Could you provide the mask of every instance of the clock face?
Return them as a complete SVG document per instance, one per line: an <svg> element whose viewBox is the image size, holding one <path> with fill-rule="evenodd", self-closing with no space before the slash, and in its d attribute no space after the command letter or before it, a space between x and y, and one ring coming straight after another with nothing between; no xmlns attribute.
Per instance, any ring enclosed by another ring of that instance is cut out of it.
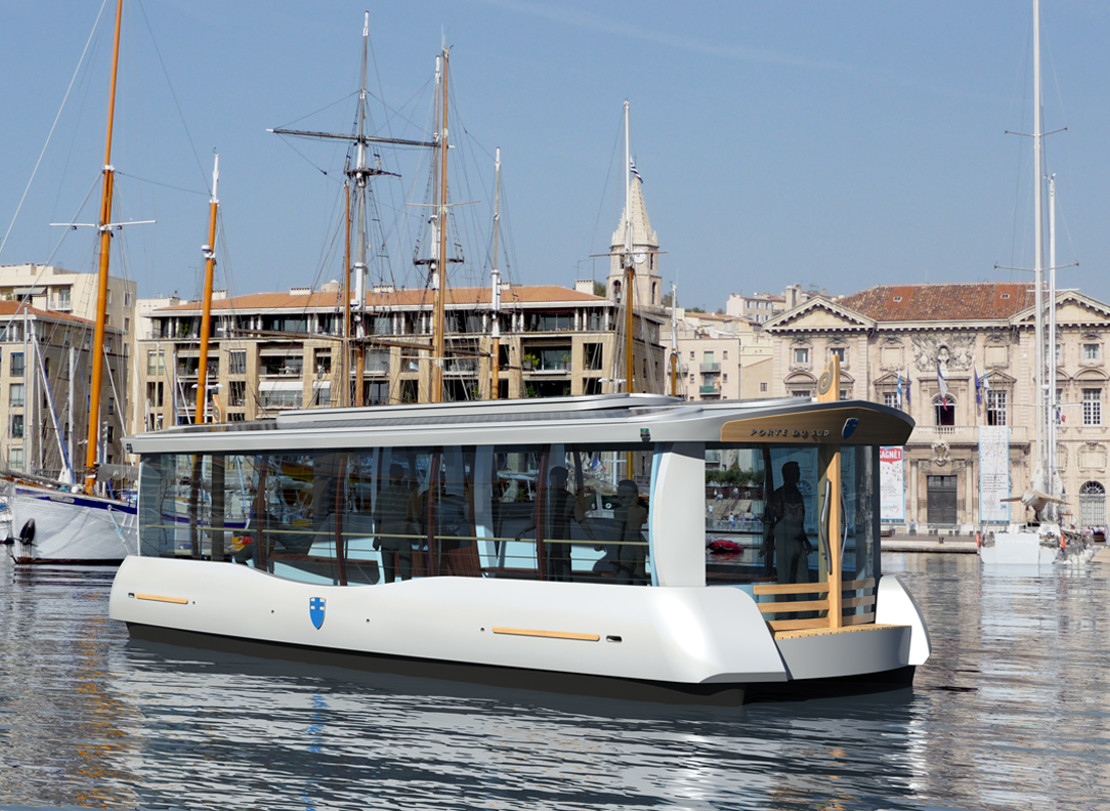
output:
<svg viewBox="0 0 1110 811"><path fill-rule="evenodd" d="M637 252L632 255L633 261L637 264L642 264L646 259L648 255L644 252Z"/></svg>

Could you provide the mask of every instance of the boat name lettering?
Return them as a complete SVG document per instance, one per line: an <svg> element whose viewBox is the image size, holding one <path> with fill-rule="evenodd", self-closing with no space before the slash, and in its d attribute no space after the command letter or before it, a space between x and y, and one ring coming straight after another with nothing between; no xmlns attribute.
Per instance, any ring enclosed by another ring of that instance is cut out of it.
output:
<svg viewBox="0 0 1110 811"><path fill-rule="evenodd" d="M803 439L821 439L829 437L831 433L830 429L780 428L753 428L750 435L753 437L785 437Z"/></svg>

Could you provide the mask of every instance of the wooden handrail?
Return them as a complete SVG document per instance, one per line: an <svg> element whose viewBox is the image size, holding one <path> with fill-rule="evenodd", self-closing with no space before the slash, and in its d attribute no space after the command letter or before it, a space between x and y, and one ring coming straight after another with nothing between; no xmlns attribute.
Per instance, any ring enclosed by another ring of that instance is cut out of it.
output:
<svg viewBox="0 0 1110 811"><path fill-rule="evenodd" d="M753 594L760 596L814 595L818 599L762 602L757 603L760 613L777 615L775 619L768 620L768 625L775 631L786 631L827 628L873 623L875 619L874 606L876 602L875 578L868 577L840 583L839 618L830 615L833 601L829 599L831 585L826 581L815 583L762 583L753 585ZM781 615L795 615L804 612L822 614L816 617L781 619ZM857 608L872 609L861 614L843 614L844 610ZM843 592L862 591L867 592L861 596L843 597Z"/></svg>

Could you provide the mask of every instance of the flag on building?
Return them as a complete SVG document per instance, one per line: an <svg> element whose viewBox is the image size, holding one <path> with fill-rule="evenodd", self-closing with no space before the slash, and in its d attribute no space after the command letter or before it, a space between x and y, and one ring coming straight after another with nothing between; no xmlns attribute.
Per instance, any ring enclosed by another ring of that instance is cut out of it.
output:
<svg viewBox="0 0 1110 811"><path fill-rule="evenodd" d="M946 409L949 405L947 399L948 388L938 359L937 364L937 374L939 393L942 400L942 404Z"/></svg>
<svg viewBox="0 0 1110 811"><path fill-rule="evenodd" d="M978 406L982 401L981 393L982 383L981 378L977 375L977 371L973 368L973 372L976 396L976 402Z"/></svg>
<svg viewBox="0 0 1110 811"><path fill-rule="evenodd" d="M629 161L631 174L637 178L642 184L642 177L639 173L637 169L635 164L634 159L630 158Z"/></svg>
<svg viewBox="0 0 1110 811"><path fill-rule="evenodd" d="M896 397L897 401L897 405L900 410L903 406L903 390L902 377L899 372L897 380L897 393Z"/></svg>

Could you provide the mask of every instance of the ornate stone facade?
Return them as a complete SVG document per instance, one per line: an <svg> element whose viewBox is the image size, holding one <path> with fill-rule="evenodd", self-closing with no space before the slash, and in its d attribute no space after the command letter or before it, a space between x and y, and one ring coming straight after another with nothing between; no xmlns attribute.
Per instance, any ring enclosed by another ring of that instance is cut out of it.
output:
<svg viewBox="0 0 1110 811"><path fill-rule="evenodd" d="M811 299L769 321L763 330L774 338L772 395L812 395L814 376L834 351L842 356L841 397L876 401L907 411L918 423L905 449L905 524L940 531L977 529L984 524L981 488L980 427L1005 426L1009 441L1009 491L1017 497L1031 488L1039 440L1036 429L1035 352L1033 295L1026 283L878 286L847 297ZM1106 525L1107 458L1110 447L1110 416L1105 413L1110 384L1106 337L1110 324L1110 306L1069 290L1057 296L1056 476L1066 498L1063 520L1082 528ZM1018 521L1031 517L1018 502L1009 502L1009 520Z"/></svg>

